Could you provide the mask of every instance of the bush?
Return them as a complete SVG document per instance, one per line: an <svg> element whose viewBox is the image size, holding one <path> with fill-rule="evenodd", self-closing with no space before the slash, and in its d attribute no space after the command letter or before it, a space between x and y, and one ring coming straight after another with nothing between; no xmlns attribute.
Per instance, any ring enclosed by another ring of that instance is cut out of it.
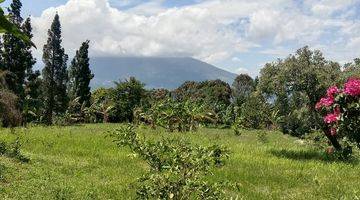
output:
<svg viewBox="0 0 360 200"><path fill-rule="evenodd" d="M206 147L193 145L183 140L165 139L156 142L146 141L140 138L131 125L119 129L112 133L114 140L119 147L128 147L146 161L150 168L149 172L141 177L136 184L136 193L139 199L220 199L224 193L220 184L211 184L203 180L204 175L210 174L211 166L223 166L224 160L228 158L228 149L217 145Z"/></svg>
<svg viewBox="0 0 360 200"><path fill-rule="evenodd" d="M207 109L206 106L190 102L191 101L178 102L172 99L168 99L163 101L155 103L149 108L145 110L141 108L135 109L134 114L134 121L138 124L141 122L151 125L151 127L155 129L157 125L166 129L170 132L172 132L176 130L180 132L192 131L196 131L200 124L215 123L217 122L217 116L212 111Z"/></svg>
<svg viewBox="0 0 360 200"><path fill-rule="evenodd" d="M4 126L5 127L14 127L20 125L22 120L21 117L21 113L18 109L18 97L12 93L6 90L2 89L0 89L0 125Z"/></svg>
<svg viewBox="0 0 360 200"><path fill-rule="evenodd" d="M345 84L343 89L340 89L335 86L330 87L327 91L327 95L320 100L316 105L316 107L323 115L324 126L323 131L324 129L325 134L336 150L344 152L345 156L352 152L350 143L354 143L354 145L360 148L360 83L360 79L354 78L350 78ZM341 140L347 141L345 145L341 145Z"/></svg>
<svg viewBox="0 0 360 200"><path fill-rule="evenodd" d="M311 122L309 109L305 108L301 108L293 111L287 116L283 117L282 118L279 123L280 125L281 131L286 134L289 134L293 136L300 137L304 135L304 133L309 133L311 130L311 124L314 122Z"/></svg>
<svg viewBox="0 0 360 200"><path fill-rule="evenodd" d="M15 141L12 143L8 144L2 141L0 141L0 155L2 155L11 158L15 159L21 162L29 162L29 158L28 158L22 154L20 148L21 148L21 144L20 139L18 136Z"/></svg>

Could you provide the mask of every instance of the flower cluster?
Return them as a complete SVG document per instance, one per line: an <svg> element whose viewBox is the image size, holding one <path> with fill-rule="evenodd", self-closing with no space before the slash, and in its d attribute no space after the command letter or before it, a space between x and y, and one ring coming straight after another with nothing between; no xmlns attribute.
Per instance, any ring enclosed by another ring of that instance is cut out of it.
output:
<svg viewBox="0 0 360 200"><path fill-rule="evenodd" d="M327 91L327 95L321 99L316 105L316 110L326 110L326 113L323 119L326 124L328 125L329 129L329 133L333 136L337 134L339 125L339 121L344 114L345 106L343 101L339 102L340 95L346 99L356 99L360 98L360 79L355 78L351 78L345 83L343 91L335 86L330 87ZM350 96L352 98L346 98Z"/></svg>
<svg viewBox="0 0 360 200"><path fill-rule="evenodd" d="M316 105L316 109L318 109L318 110L324 107L327 108L331 107L334 103L335 99L335 95L336 95L342 92L342 91L337 88L336 86L331 86L327 91L327 96L320 99L320 100Z"/></svg>
<svg viewBox="0 0 360 200"><path fill-rule="evenodd" d="M360 94L360 79L351 78L353 79L349 79L349 80L345 85L344 89L344 93L351 96L359 96Z"/></svg>

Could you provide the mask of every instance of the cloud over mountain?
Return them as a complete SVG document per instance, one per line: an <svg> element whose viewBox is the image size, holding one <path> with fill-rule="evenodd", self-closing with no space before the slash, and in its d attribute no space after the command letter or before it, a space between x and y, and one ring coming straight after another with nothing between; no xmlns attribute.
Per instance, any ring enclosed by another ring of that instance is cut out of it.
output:
<svg viewBox="0 0 360 200"><path fill-rule="evenodd" d="M64 45L71 55L84 39L91 39L91 54L95 56L169 56L192 57L215 64L234 57L244 52L252 52L259 55L279 49L289 53L302 46L307 45L323 50L326 55L338 60L351 59L360 54L359 48L353 49L360 39L356 33L360 32L359 11L359 0L305 0L301 1L289 0L274 0L270 1L254 0L210 0L179 7L164 6L164 0L151 1L144 3L140 1L124 1L120 4L107 0L69 0L66 4L46 9L41 16L33 18L35 36L34 41L40 48L46 41L46 32L55 13L59 12L63 26ZM37 51L39 58L41 52Z"/></svg>

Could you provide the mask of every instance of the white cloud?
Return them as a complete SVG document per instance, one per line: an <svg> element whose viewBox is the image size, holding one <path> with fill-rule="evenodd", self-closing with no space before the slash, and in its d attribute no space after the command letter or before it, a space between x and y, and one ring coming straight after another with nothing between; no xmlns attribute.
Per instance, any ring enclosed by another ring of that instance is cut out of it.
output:
<svg viewBox="0 0 360 200"><path fill-rule="evenodd" d="M231 60L234 62L241 62L241 59L238 57L233 57Z"/></svg>
<svg viewBox="0 0 360 200"><path fill-rule="evenodd" d="M45 43L47 38L46 33L55 13L59 13L62 24L64 46L72 53L85 39L91 39L91 51L93 55L113 55L160 56L192 56L210 62L231 56L231 50L236 51L246 50L251 44L238 38L234 32L222 24L218 19L213 17L212 13L207 9L196 7L175 8L166 10L154 15L148 16L133 13L135 10L121 11L111 7L107 0L69 0L66 4L55 8L50 8L44 11L41 16L33 19L35 36L34 40L39 47Z"/></svg>
<svg viewBox="0 0 360 200"><path fill-rule="evenodd" d="M305 45L324 47L325 55L343 59L355 55L349 50L358 44L358 34L360 30L360 22L350 18L357 12L353 8L360 0L305 0L300 4L292 0L274 0L270 1L256 0L216 0L200 1L200 3L176 8L163 8L163 0L154 0L143 4L138 0L130 0L120 1L117 5L115 0L69 0L65 5L45 10L40 17L33 17L34 35L34 40L38 47L36 53L37 57L41 57L41 48L46 41L47 37L46 33L56 12L59 12L63 33L63 43L68 53L72 54L84 40L91 39L91 54L98 56L131 56L191 56L212 63L218 63L224 60L234 58L238 53L251 51L260 54L287 55L296 50L288 47L301 47ZM323 41L326 34L338 39L332 41ZM132 6L132 8L121 10L111 7L112 4L117 7Z"/></svg>
<svg viewBox="0 0 360 200"><path fill-rule="evenodd" d="M245 68L239 67L241 68L239 68L234 72L237 74L247 74L251 75L249 70Z"/></svg>

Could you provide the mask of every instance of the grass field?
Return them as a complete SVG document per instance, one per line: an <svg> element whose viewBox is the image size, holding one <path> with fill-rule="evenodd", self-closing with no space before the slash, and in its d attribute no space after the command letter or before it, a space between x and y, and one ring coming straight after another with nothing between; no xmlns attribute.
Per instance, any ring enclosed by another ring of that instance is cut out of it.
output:
<svg viewBox="0 0 360 200"><path fill-rule="evenodd" d="M140 159L131 157L128 149L120 149L114 145L107 132L121 125L115 124L97 124L95 125L83 125L67 127L34 127L27 130L23 129L16 130L21 136L23 154L30 158L30 163L21 163L9 158L0 157L0 162L5 170L0 185L0 199L133 199L134 191L129 185L146 170L146 165ZM259 140L256 131L244 131L241 136L235 136L231 130L207 129L201 129L195 133L167 133L161 130L139 129L140 132L149 138L170 137L181 137L188 138L191 142L206 145L217 143L225 145L231 149L232 153L225 166L219 169L214 169L214 176L207 177L211 182L228 181L240 184L240 191L228 191L229 195L243 199L360 199L360 165L355 163L331 162L323 160L322 152L318 152L307 146L298 142L296 138L290 137L277 132L267 132L268 142L264 143ZM0 129L0 138L10 142L16 137L8 129Z"/></svg>

